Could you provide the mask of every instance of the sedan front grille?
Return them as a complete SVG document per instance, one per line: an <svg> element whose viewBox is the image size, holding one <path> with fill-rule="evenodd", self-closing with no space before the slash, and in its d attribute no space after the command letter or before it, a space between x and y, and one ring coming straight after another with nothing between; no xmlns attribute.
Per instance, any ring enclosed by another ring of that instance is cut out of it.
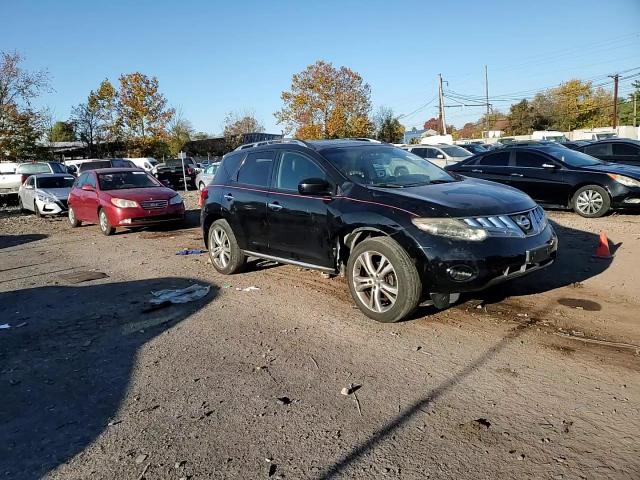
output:
<svg viewBox="0 0 640 480"><path fill-rule="evenodd" d="M462 220L468 225L475 228L481 228L485 230L492 236L521 237L536 235L542 231L546 226L547 222L545 214L542 208L538 206L533 209L512 214L489 216L463 218Z"/></svg>
<svg viewBox="0 0 640 480"><path fill-rule="evenodd" d="M148 201L144 201L140 202L141 207L146 210L157 210L166 208L168 204L168 200L150 200Z"/></svg>

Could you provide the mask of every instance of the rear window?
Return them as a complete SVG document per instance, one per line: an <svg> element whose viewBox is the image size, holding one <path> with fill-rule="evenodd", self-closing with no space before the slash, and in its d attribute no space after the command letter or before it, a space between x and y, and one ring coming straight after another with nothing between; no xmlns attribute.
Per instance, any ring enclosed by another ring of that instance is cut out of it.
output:
<svg viewBox="0 0 640 480"><path fill-rule="evenodd" d="M640 153L638 147L634 145L625 143L613 143L612 146L613 155L629 156L633 155L637 155Z"/></svg>
<svg viewBox="0 0 640 480"><path fill-rule="evenodd" d="M257 152L248 154L247 157L240 168L237 179L238 183L267 187L270 182L271 171L275 157L275 152L271 151L265 151L263 152Z"/></svg>
<svg viewBox="0 0 640 480"><path fill-rule="evenodd" d="M584 153L591 155L608 155L609 153L609 144L604 143L606 144L599 144L589 145L584 148Z"/></svg>
<svg viewBox="0 0 640 480"><path fill-rule="evenodd" d="M507 166L509 163L510 151L502 151L483 156L477 161L476 165L495 166Z"/></svg>
<svg viewBox="0 0 640 480"><path fill-rule="evenodd" d="M125 172L104 173L98 174L98 180L101 190L115 190L156 187L161 186L156 179L143 171L127 171Z"/></svg>
<svg viewBox="0 0 640 480"><path fill-rule="evenodd" d="M15 164L9 163L0 163L0 174L14 174L16 171L17 166Z"/></svg>
<svg viewBox="0 0 640 480"><path fill-rule="evenodd" d="M44 177L36 178L36 183L38 188L47 189L65 188L69 188L73 185L75 178L70 176L68 177Z"/></svg>
<svg viewBox="0 0 640 480"><path fill-rule="evenodd" d="M44 163L32 163L30 164L22 164L17 167L16 173L25 174L50 173L52 171L48 164Z"/></svg>
<svg viewBox="0 0 640 480"><path fill-rule="evenodd" d="M128 160L118 159L112 159L111 162L112 167L119 168L137 168L135 164L132 162Z"/></svg>
<svg viewBox="0 0 640 480"><path fill-rule="evenodd" d="M86 162L79 165L78 168L80 172L104 168L110 168L111 166L111 162L107 160L104 161Z"/></svg>

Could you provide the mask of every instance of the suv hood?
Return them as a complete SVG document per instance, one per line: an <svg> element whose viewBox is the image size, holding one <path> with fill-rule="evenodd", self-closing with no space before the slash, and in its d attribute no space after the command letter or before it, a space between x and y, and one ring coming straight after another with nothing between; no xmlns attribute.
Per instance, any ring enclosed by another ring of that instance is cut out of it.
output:
<svg viewBox="0 0 640 480"><path fill-rule="evenodd" d="M445 183L413 187L393 188L367 187L375 201L397 207L425 217L463 217L508 214L533 208L537 205L529 196L514 188L488 181L464 177L463 180Z"/></svg>
<svg viewBox="0 0 640 480"><path fill-rule="evenodd" d="M623 164L619 163L611 163L610 162L581 168L584 170L594 171L604 173L613 173L617 174L624 175L640 180L640 167L632 165Z"/></svg>

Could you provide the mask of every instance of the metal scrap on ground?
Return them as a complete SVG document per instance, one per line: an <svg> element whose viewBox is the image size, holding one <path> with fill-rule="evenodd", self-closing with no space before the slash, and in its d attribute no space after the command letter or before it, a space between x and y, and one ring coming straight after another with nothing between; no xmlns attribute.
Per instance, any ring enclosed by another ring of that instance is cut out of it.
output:
<svg viewBox="0 0 640 480"><path fill-rule="evenodd" d="M170 303L179 304L190 302L204 297L210 292L210 286L194 284L183 289L167 289L155 292L151 292L154 297L149 302L154 305L159 305L166 302Z"/></svg>

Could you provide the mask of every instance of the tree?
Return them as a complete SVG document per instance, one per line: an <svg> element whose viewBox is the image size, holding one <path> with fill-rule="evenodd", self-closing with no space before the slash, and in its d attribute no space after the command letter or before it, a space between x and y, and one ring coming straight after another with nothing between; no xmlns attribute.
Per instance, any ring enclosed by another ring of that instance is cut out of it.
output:
<svg viewBox="0 0 640 480"><path fill-rule="evenodd" d="M264 126L249 112L240 113L236 112L229 112L225 117L223 135L229 148L235 148L243 143L244 134L255 133L259 133L264 132Z"/></svg>
<svg viewBox="0 0 640 480"><path fill-rule="evenodd" d="M426 131L430 129L435 131L439 131L440 127L440 120L437 118L433 117L429 119L424 123L423 127Z"/></svg>
<svg viewBox="0 0 640 480"><path fill-rule="evenodd" d="M285 106L274 114L279 124L284 124L286 133L294 131L296 137L309 139L355 137L368 137L374 128L369 116L371 108L370 97L370 86L364 82L361 76L347 67L334 68L331 63L320 60L299 73L293 75L291 89L280 94Z"/></svg>
<svg viewBox="0 0 640 480"><path fill-rule="evenodd" d="M169 123L168 128L168 142L167 140L169 154L175 157L182 151L187 142L191 141L194 130L192 124L187 120L183 118L181 112L178 112Z"/></svg>
<svg viewBox="0 0 640 480"><path fill-rule="evenodd" d="M619 124L622 125L637 125L637 117L635 120L633 116L634 94L636 97L636 115L638 108L637 102L640 102L640 80L635 80L637 81L632 82L631 86L634 90L628 95L628 99L621 102L618 109L619 111ZM634 119L636 123L634 124Z"/></svg>
<svg viewBox="0 0 640 480"><path fill-rule="evenodd" d="M120 86L118 96L120 117L125 134L138 154L148 153L153 147L153 142L167 137L167 125L174 115L175 111L167 106L167 100L159 91L159 83L156 77L150 78L143 74L137 72L121 75L119 79Z"/></svg>
<svg viewBox="0 0 640 480"><path fill-rule="evenodd" d="M468 122L460 129L456 131L457 138L463 139L467 139L480 138L482 133L482 129L477 123L473 122Z"/></svg>
<svg viewBox="0 0 640 480"><path fill-rule="evenodd" d="M377 139L383 141L390 143L401 143L404 138L405 127L400 122L397 117L394 116L392 108L380 107L375 117L374 121Z"/></svg>
<svg viewBox="0 0 640 480"><path fill-rule="evenodd" d="M200 132L196 132L191 136L192 140L205 140L213 137L213 135L211 135L205 132L199 131Z"/></svg>
<svg viewBox="0 0 640 480"><path fill-rule="evenodd" d="M28 71L22 68L23 57L19 54L0 52L0 156L15 159L34 156L41 151L36 142L42 136L44 129L44 118L43 113L32 108L31 104L38 96L49 88L49 79L46 71Z"/></svg>
<svg viewBox="0 0 640 480"><path fill-rule="evenodd" d="M80 141L84 142L87 146L88 152L90 157L96 156L96 144L99 137L99 132L101 125L101 119L99 114L99 110L95 102L91 102L91 94L88 101L72 107L71 116L71 120L75 126L76 133Z"/></svg>
<svg viewBox="0 0 640 480"><path fill-rule="evenodd" d="M75 140L76 138L75 130L73 122L56 121L48 132L48 142L70 142Z"/></svg>
<svg viewBox="0 0 640 480"><path fill-rule="evenodd" d="M532 133L535 121L533 106L525 98L518 103L511 105L509 114L508 115L508 125L507 132L511 135L526 135Z"/></svg>

